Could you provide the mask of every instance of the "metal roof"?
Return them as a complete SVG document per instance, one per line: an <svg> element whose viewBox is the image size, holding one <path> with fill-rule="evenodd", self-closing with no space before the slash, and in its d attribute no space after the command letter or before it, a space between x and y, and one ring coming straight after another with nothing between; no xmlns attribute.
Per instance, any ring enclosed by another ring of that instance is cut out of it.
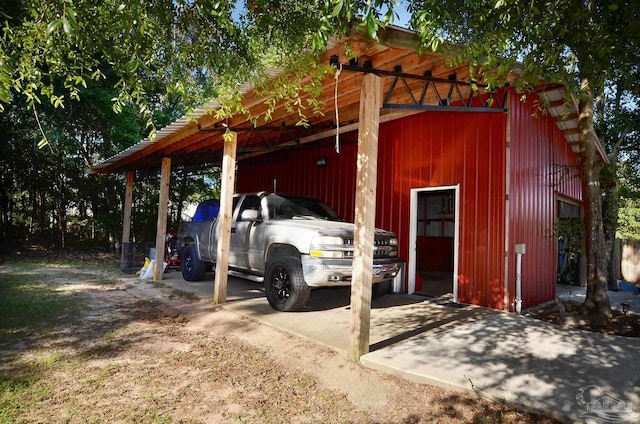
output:
<svg viewBox="0 0 640 424"><path fill-rule="evenodd" d="M362 72L336 72L337 76L326 73L319 98L321 112L308 117L308 126L298 125L300 118L296 110L282 100L278 101L269 119L265 119L266 101L271 98L258 95L251 84L242 84L239 88L244 106L252 116L261 116L257 127L248 116L238 114L228 119L217 118L214 112L222 106L214 100L160 129L153 140L147 138L91 168L91 173L106 173L159 168L163 157L171 157L173 166L219 163L222 157L224 131L228 127L238 132L238 160L282 148L296 147L340 134L357 128ZM329 64L330 58L338 56L340 63L353 63L353 56L346 57L345 44L356 57L389 74L401 68L402 73L430 76L434 78L432 91L422 90L421 106L436 108L447 106L450 99L443 103L443 93L452 92L451 80L464 85L454 87L459 94L458 101L474 95L471 88L463 84L469 82L468 66L462 64L454 68L449 67L445 56L418 52L419 41L414 33L405 29L390 27L381 32L379 41L375 41L362 34L356 34L330 43L324 56L320 57L320 63ZM563 85L553 84L544 87L539 93L548 99L549 111L569 143L577 143L579 136L577 129L577 104L564 102L566 91ZM413 91L425 86L423 81L404 81L395 88L393 78L383 78L383 86L389 100L399 104L415 101ZM389 107L381 110L381 123L419 112L414 109L401 110ZM304 107L311 96L301 92L300 101ZM273 79L283 72L279 69L271 69L268 74ZM604 155L604 149L599 145L599 151Z"/></svg>

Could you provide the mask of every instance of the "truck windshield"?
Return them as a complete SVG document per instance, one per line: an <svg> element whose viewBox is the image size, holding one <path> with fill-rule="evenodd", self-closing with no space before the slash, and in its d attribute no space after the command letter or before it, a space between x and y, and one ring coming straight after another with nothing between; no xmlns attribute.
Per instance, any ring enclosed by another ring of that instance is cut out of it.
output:
<svg viewBox="0 0 640 424"><path fill-rule="evenodd" d="M285 196L270 194L266 198L270 219L290 219L294 218L311 219L321 219L333 221L340 221L340 219L335 211L334 211L326 204L318 200L309 198L293 196Z"/></svg>

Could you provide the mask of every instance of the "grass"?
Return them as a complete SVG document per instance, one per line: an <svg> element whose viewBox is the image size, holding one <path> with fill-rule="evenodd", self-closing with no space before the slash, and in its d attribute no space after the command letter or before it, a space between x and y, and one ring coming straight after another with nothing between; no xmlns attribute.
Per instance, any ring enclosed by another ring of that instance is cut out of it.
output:
<svg viewBox="0 0 640 424"><path fill-rule="evenodd" d="M221 333L217 328L195 331L184 328L183 321L165 317L159 310L163 299L144 298L119 304L123 297L114 296L115 304L105 307L102 292L97 298L72 291L54 290L56 286L97 280L85 269L60 272L51 268L27 264L23 267L0 267L0 424L19 422L85 422L196 423L205 421L278 423L285 422L314 422L359 423L385 422L350 401L346 394L327 387L315 376L281 364L276 358L288 352L267 346L262 349ZM442 399L426 397L434 404L424 403L424 398L413 387L390 422L415 423L438 422L497 422L501 423L536 422L531 416L513 413L506 407L456 394ZM177 290L169 294L165 287L165 296L194 299L190 293ZM417 410L410 409L415 405L424 405Z"/></svg>
<svg viewBox="0 0 640 424"><path fill-rule="evenodd" d="M12 341L29 335L36 329L46 328L53 331L68 325L69 321L77 319L85 307L80 294L76 293L58 293L53 286L32 273L14 273L10 274L0 273L0 344Z"/></svg>
<svg viewBox="0 0 640 424"><path fill-rule="evenodd" d="M56 338L57 334L71 323L79 319L86 307L79 293L63 293L56 291L53 285L35 271L40 265L36 263L21 263L16 265L17 272L0 272L0 353L0 365L6 362L15 362L15 355L3 347L21 345L25 348L40 341ZM12 365L9 374L0 374L0 423L15 422L17 412L48 396L50 388L41 381L43 370L53 369L61 358L60 352L44 352L35 350L35 359L24 362L18 361Z"/></svg>
<svg viewBox="0 0 640 424"><path fill-rule="evenodd" d="M35 405L39 400L47 397L50 393L50 389L47 385L38 383L38 379L34 378L27 380L14 379L6 378L0 375L0 423L11 423L16 422L19 410L23 408Z"/></svg>

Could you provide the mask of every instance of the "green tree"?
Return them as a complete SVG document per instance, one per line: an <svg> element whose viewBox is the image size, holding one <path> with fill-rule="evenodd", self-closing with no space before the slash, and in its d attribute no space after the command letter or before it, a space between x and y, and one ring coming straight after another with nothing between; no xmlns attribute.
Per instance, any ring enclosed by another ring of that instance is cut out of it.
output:
<svg viewBox="0 0 640 424"><path fill-rule="evenodd" d="M636 220L640 197L640 166L640 113L637 109L638 97L635 86L622 81L613 85L600 98L597 109L596 129L607 150L609 162L602 171L601 185L603 192L603 223L606 249L609 254L607 272L610 289L617 289L616 281L619 264L614 263L614 251L616 237L635 240L640 239L639 225Z"/></svg>
<svg viewBox="0 0 640 424"><path fill-rule="evenodd" d="M315 53L323 50L330 36L347 32L358 17L368 16L364 21L373 31L378 24L377 12L370 2L286 0L270 1L161 0L154 2L127 0L100 2L85 0L0 0L0 18L3 22L0 44L0 109L4 110L0 122L7 131L3 133L3 185L0 192L3 232L24 231L22 241L44 233L59 246L65 247L68 232L67 211L76 210L73 225L80 233L90 231L114 245L118 228L118 210L122 202L120 176L85 176L86 167L123 149L182 115L191 107L201 105L214 96L226 100L221 113L242 113L237 100L238 82L248 81L263 89L279 90L273 98L288 98L293 106L300 87L265 85L267 69L279 67L285 70L306 70ZM178 189L171 199L177 206L169 223L179 220L184 200L197 197L194 188L203 186L203 179L180 174L175 180ZM153 186L155 175L140 175L137 197L152 205L157 201L145 193ZM135 228L154 228L155 212L137 204L133 219L145 224ZM299 107L302 125L310 103ZM133 234L140 242L149 238L146 234ZM391 2L375 1L375 7Z"/></svg>
<svg viewBox="0 0 640 424"><path fill-rule="evenodd" d="M127 104L135 104L150 126L154 127L153 106L146 95L161 81L166 93L180 96L186 106L200 106L213 96L235 91L240 81L261 81L266 69L279 65L288 57L297 57L312 44L320 50L335 28L321 19L324 3L298 0L265 1L257 0L245 2L204 0L162 0L151 2L128 0L101 2L86 0L7 0L0 3L3 22L3 35L0 39L0 106L8 104L17 96L23 97L29 108L46 100L57 107L64 107L72 99L79 99L90 80L98 81L105 78L104 69L108 67L113 74L115 93L113 100L114 110L119 111Z"/></svg>
<svg viewBox="0 0 640 424"><path fill-rule="evenodd" d="M571 94L578 100L579 116L581 170L585 205L587 276L587 296L583 306L592 314L610 315L610 307L607 290L607 257L600 253L605 251L605 243L600 181L604 162L598 156L596 141L600 139L594 128L595 101L606 92L608 82L624 80L635 81L640 67L640 32L636 31L640 24L640 3L630 0L552 0L541 2L518 0L454 0L443 2L428 0L410 0L408 6L412 16L411 22L428 47L438 47L445 38L459 45L452 51L458 58L470 61L472 68L478 72L491 71L488 83L499 84L505 81L508 72L518 63L521 70L514 83L521 91L533 88L542 76L543 80L564 83Z"/></svg>
<svg viewBox="0 0 640 424"><path fill-rule="evenodd" d="M2 2L3 36L0 40L0 101L7 105L20 96L30 109L45 100L57 107L68 106L70 99L80 99L88 81L105 79L104 68L111 68L115 80L112 106L116 112L133 103L152 128L154 105L146 94L161 85L165 96L178 95L186 107L202 104L212 96L236 100L224 103L221 113L239 113L236 93L239 81L254 82L260 88L267 69L277 67L287 70L303 69L308 63L302 59L324 50L329 38L361 27L374 37L379 27L392 22L397 3L393 0L248 0L244 2L207 0L162 0L151 3L132 0L97 2L86 0L19 0ZM522 91L533 89L541 76L544 80L564 83L579 103L580 154L586 217L587 298L584 307L592 312L608 316L610 309L607 292L606 257L596 253L605 251L600 181L604 163L598 156L595 141L602 137L595 131L595 102L606 98L608 84L637 81L640 61L639 3L632 0L549 0L542 2L527 0L406 0L412 26L423 40L425 48L454 54L458 59L469 61L472 71L494 85L502 84L516 64L521 71L513 82ZM280 88L282 97L295 97L299 91Z"/></svg>

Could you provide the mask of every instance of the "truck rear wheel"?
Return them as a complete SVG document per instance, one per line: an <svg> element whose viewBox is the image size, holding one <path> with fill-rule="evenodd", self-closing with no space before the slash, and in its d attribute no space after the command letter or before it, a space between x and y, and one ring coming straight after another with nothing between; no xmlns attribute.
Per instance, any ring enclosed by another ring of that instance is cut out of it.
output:
<svg viewBox="0 0 640 424"><path fill-rule="evenodd" d="M197 254L196 247L194 244L188 244L183 251L181 261L181 269L183 278L187 281L201 281L205 274L206 270L204 265L199 258Z"/></svg>
<svg viewBox="0 0 640 424"><path fill-rule="evenodd" d="M272 308L276 310L285 312L298 310L306 305L309 299L311 290L304 280L300 259L293 257L285 257L273 261L269 266L264 280L266 296Z"/></svg>

